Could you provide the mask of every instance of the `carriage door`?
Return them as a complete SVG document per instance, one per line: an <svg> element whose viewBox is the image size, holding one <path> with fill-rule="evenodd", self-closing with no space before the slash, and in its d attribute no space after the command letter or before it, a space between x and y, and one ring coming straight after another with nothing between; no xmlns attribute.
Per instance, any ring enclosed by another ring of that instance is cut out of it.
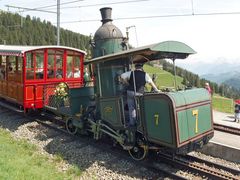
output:
<svg viewBox="0 0 240 180"><path fill-rule="evenodd" d="M26 79L25 98L25 103L27 108L42 108L43 104L43 91L44 71L44 51L42 50L39 50L35 51L26 53Z"/></svg>

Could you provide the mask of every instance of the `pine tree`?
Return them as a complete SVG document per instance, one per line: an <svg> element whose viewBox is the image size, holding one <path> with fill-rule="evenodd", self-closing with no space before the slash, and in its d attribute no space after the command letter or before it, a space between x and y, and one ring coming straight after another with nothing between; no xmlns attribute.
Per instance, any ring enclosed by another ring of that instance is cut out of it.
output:
<svg viewBox="0 0 240 180"><path fill-rule="evenodd" d="M20 16L19 14L14 14L6 12L0 13L0 35L1 33L0 43L4 43L5 40L8 45L56 45L56 34L57 30L55 26L53 26L50 22L42 21L38 18L34 17L31 18L28 14L25 18ZM85 49L89 49L89 37L68 30L60 29L60 44L65 46L69 46L84 50ZM21 18L23 21L23 26L21 26Z"/></svg>

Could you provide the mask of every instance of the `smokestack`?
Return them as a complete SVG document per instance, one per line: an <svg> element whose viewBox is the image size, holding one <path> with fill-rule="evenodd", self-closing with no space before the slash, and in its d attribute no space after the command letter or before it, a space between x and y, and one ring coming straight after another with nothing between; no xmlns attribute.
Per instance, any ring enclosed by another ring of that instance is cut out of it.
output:
<svg viewBox="0 0 240 180"><path fill-rule="evenodd" d="M106 8L101 8L100 10L102 18L101 22L104 24L108 22L111 22L112 21L111 16L112 12L112 8L108 7L104 7Z"/></svg>

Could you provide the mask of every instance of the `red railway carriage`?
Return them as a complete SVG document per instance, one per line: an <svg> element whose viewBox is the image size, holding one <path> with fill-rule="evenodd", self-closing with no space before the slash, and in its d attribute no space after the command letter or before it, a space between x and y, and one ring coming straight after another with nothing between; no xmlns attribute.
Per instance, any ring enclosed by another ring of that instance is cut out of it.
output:
<svg viewBox="0 0 240 180"><path fill-rule="evenodd" d="M70 88L81 87L83 83L83 61L86 53L83 51L78 49L62 46L18 46L0 45L0 97L17 104L23 107L25 111L28 109L32 109L43 108L44 104L44 88L48 87L48 85L57 84L64 82L68 84ZM49 92L54 92L53 90L49 90Z"/></svg>

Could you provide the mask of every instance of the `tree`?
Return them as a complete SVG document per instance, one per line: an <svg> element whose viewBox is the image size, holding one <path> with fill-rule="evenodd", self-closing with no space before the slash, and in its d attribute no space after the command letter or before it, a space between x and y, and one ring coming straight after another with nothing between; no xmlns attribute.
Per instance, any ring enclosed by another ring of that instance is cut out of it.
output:
<svg viewBox="0 0 240 180"><path fill-rule="evenodd" d="M2 43L6 41L8 45L52 45L56 44L56 27L49 22L43 21L36 17L31 18L28 14L25 18L20 16L19 14L14 14L6 12L2 12L0 15L0 31L1 37L0 42ZM60 29L61 33L60 41L62 45L69 46L84 50L85 49L89 49L89 43L90 37L82 35L68 30ZM23 25L21 28L21 18L23 21ZM18 26L12 26L14 25L20 25Z"/></svg>

